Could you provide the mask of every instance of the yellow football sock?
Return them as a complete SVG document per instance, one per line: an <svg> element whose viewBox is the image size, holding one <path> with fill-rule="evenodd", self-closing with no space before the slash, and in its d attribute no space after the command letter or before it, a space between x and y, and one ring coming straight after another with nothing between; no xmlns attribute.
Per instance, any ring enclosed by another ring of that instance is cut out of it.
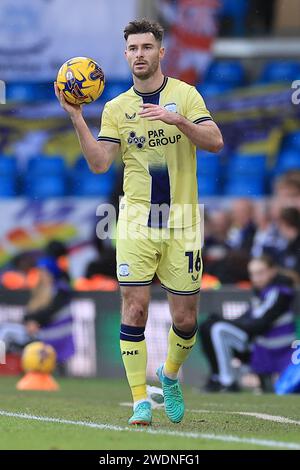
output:
<svg viewBox="0 0 300 470"><path fill-rule="evenodd" d="M185 361L190 353L196 341L197 327L190 334L186 334L177 330L175 326L172 325L169 332L168 341L168 352L166 361L164 365L164 373L168 378L172 379L176 379L179 370L181 366Z"/></svg>
<svg viewBox="0 0 300 470"><path fill-rule="evenodd" d="M135 402L142 400L147 399L146 382L147 353L146 342L144 338L144 328L127 326L129 325L121 325L120 343L121 353L129 385L131 389L133 400Z"/></svg>

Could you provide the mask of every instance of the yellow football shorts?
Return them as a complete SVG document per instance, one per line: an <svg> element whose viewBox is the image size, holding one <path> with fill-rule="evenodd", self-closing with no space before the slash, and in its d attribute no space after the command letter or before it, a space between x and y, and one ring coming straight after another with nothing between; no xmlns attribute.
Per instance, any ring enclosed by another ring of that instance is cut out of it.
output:
<svg viewBox="0 0 300 470"><path fill-rule="evenodd" d="M181 229L153 228L144 226L124 220L119 220L117 230L117 273L120 286L143 286L151 284L156 273L163 287L172 294L190 295L198 293L200 289L202 270L200 224L192 227Z"/></svg>

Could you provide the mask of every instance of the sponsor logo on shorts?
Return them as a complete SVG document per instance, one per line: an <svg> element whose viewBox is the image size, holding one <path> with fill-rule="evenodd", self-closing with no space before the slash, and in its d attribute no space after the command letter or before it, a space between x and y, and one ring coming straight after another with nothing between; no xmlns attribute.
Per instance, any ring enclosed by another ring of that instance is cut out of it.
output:
<svg viewBox="0 0 300 470"><path fill-rule="evenodd" d="M127 264L120 264L119 267L119 275L123 277L125 277L129 276L130 273L129 269L129 265Z"/></svg>

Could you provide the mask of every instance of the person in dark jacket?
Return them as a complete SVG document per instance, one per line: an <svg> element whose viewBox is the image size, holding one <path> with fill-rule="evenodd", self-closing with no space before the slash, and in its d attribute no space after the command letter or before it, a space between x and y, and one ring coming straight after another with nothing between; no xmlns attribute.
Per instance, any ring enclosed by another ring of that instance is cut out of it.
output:
<svg viewBox="0 0 300 470"><path fill-rule="evenodd" d="M39 260L37 266L39 269L39 278L36 286L32 289L29 301L25 308L23 323L4 323L0 324L0 340L5 343L7 351L14 349L21 349L27 344L33 341L42 341L53 346L56 350L58 362L62 362L68 359L74 352L74 347L72 333L72 317L70 309L71 298L72 296L68 279L65 274L57 265L55 258L46 256Z"/></svg>
<svg viewBox="0 0 300 470"><path fill-rule="evenodd" d="M296 284L300 284L300 211L293 207L289 207L282 210L279 216L278 224L281 235L287 242L287 246L279 254L278 263L286 270L286 274L291 276L294 280Z"/></svg>
<svg viewBox="0 0 300 470"><path fill-rule="evenodd" d="M243 355L252 351L253 356L250 360L255 371L260 374L275 372L281 372L289 362L292 352L291 345L295 337L295 329L292 305L294 294L294 289L290 278L280 274L279 270L272 258L265 255L250 260L248 267L249 276L253 287L253 294L250 307L245 314L233 321L224 320L214 314L200 326L200 332L203 349L211 368L211 375L206 386L206 391L238 391L234 368L232 366L232 359L237 355ZM259 363L259 370L255 370Z"/></svg>

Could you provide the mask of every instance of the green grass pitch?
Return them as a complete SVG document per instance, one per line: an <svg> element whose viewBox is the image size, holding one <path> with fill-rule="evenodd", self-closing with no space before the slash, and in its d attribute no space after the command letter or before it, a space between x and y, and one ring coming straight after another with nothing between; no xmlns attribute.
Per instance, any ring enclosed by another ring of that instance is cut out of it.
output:
<svg viewBox="0 0 300 470"><path fill-rule="evenodd" d="M131 401L126 381L70 379L60 380L61 390L57 392L20 392L15 389L16 379L0 377L0 449L86 449L109 450L140 449L144 450L177 449L300 449L300 396L253 395L249 394L204 395L195 390L188 388L184 389L187 410L183 423L176 425L170 423L161 409L154 410L154 419L150 432L146 430L127 430L127 420L132 409L119 403Z"/></svg>

